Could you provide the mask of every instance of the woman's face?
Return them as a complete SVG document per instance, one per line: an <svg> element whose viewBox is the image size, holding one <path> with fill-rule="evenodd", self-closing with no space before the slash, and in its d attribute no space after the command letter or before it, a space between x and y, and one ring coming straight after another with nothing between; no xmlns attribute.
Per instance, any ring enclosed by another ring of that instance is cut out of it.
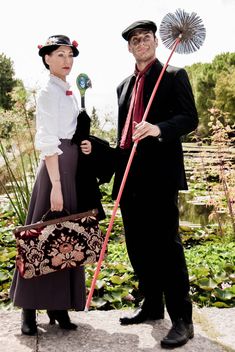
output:
<svg viewBox="0 0 235 352"><path fill-rule="evenodd" d="M70 72L72 68L73 64L73 52L71 48L71 47L61 45L54 51L50 54L49 55L45 55L45 61L49 66L50 73L65 81L66 81L66 77Z"/></svg>

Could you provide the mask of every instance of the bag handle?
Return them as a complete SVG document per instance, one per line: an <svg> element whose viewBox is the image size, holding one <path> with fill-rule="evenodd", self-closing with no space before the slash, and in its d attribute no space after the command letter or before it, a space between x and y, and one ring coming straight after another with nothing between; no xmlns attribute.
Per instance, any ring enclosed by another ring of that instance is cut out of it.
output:
<svg viewBox="0 0 235 352"><path fill-rule="evenodd" d="M66 215L70 215L70 212L65 208L63 208L62 211L53 211L50 209L43 215L40 221L43 222L47 220L58 219L58 218L58 213L60 213L60 215L65 216L61 214L65 213ZM47 218L49 214L53 214L52 215L49 219ZM61 216L59 217L60 219L61 217Z"/></svg>
<svg viewBox="0 0 235 352"><path fill-rule="evenodd" d="M98 213L98 209L94 208L96 209L94 209L81 213L74 214L63 217L58 218L56 219L44 221L40 221L36 223L23 226L19 226L14 229L13 232L14 234L18 232L28 230L37 228L41 228L43 226L59 223L64 221L75 220L82 218L91 216L96 217Z"/></svg>

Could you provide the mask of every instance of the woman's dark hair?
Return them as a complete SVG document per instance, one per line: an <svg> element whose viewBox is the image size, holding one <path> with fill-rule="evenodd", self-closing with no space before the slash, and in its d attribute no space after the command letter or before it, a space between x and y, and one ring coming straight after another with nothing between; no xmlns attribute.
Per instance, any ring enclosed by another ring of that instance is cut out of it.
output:
<svg viewBox="0 0 235 352"><path fill-rule="evenodd" d="M45 55L50 55L53 51L57 50L59 46L57 45L50 45L52 46L47 46L49 47L44 49L44 53L42 57L42 59L43 63L47 70L48 69L49 71L49 66L46 62L45 59Z"/></svg>

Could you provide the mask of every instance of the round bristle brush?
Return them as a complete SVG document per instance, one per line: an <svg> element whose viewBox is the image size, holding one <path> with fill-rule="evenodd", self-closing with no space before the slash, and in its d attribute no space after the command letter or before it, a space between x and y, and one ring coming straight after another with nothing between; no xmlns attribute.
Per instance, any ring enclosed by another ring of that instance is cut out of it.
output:
<svg viewBox="0 0 235 352"><path fill-rule="evenodd" d="M175 49L176 53L185 54L192 53L200 48L204 41L206 36L206 31L202 21L198 15L194 11L190 14L181 9L177 9L175 13L168 13L163 19L160 25L159 32L161 39L163 43L167 48L172 49L176 41L179 41Z"/></svg>
<svg viewBox="0 0 235 352"><path fill-rule="evenodd" d="M153 90L144 114L142 120L145 121L147 117L149 110L159 85L163 75L167 67L172 56L175 51L179 53L186 54L193 52L200 48L203 43L205 39L206 33L205 28L203 24L201 19L194 12L189 14L183 10L177 9L175 13L169 13L165 15L160 25L159 31L161 39L163 43L166 47L171 49L170 55L167 61L163 67Z"/></svg>

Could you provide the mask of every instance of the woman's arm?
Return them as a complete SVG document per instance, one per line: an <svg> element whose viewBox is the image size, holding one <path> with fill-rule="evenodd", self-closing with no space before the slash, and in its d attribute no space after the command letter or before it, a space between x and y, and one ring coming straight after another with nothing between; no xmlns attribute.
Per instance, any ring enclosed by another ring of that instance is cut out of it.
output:
<svg viewBox="0 0 235 352"><path fill-rule="evenodd" d="M63 198L61 186L60 176L58 158L58 154L54 154L54 155L45 157L45 162L49 176L52 185L51 196L50 194L51 210L54 211L62 211L63 209Z"/></svg>

